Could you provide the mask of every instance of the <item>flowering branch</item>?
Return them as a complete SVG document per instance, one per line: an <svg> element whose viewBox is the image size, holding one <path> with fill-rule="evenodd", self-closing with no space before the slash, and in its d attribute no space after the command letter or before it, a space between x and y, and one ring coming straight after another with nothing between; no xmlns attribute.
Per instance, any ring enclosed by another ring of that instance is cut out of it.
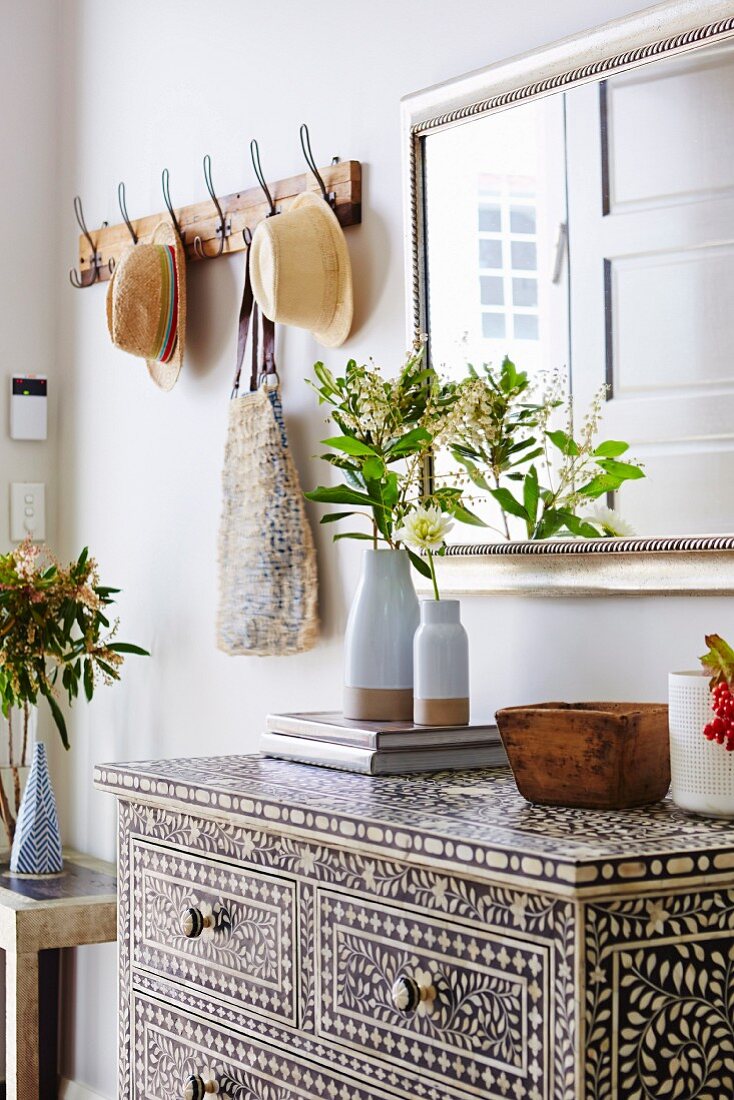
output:
<svg viewBox="0 0 734 1100"><path fill-rule="evenodd" d="M13 552L0 556L0 708L9 721L12 707L36 705L40 696L46 699L65 748L69 748L66 724L56 697L58 677L71 705L81 689L90 701L99 681L108 684L120 678L120 670L126 654L149 655L137 645L115 641L118 623L111 624L105 613L118 590L99 584L97 566L85 547L77 561L64 568L47 553L27 540Z"/></svg>
<svg viewBox="0 0 734 1100"><path fill-rule="evenodd" d="M309 383L318 394L320 403L329 405L331 418L342 433L321 441L330 450L321 457L339 471L345 483L334 486L320 486L304 495L311 501L347 506L349 510L323 514L321 523L340 522L370 511L373 527L371 536L360 531L339 532L334 539L349 538L371 540L375 549L380 541L390 548L398 549L402 540L397 530L413 507L426 499L424 475L428 459L441 439L453 395L442 387L435 370L424 366L424 347L421 342L410 354L395 380L386 380L378 368L348 361L344 375L336 377L321 363L315 364L316 383ZM436 491L430 499L437 507L464 522L485 525L464 506L460 488L448 487ZM427 576L430 572L424 561L409 551L414 567Z"/></svg>

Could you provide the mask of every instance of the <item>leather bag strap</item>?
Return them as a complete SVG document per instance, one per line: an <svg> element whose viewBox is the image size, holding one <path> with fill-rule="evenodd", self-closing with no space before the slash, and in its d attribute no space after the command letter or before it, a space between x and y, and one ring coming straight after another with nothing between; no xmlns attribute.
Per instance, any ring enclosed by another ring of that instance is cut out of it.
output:
<svg viewBox="0 0 734 1100"><path fill-rule="evenodd" d="M231 396L235 397L239 395L240 382L248 338L251 331L251 360L250 393L257 389L261 381L272 375L278 378L275 360L275 323L262 314L254 299L250 274L250 248L248 247L246 254L243 294L239 317L236 369ZM260 329L262 325L262 362L260 355Z"/></svg>

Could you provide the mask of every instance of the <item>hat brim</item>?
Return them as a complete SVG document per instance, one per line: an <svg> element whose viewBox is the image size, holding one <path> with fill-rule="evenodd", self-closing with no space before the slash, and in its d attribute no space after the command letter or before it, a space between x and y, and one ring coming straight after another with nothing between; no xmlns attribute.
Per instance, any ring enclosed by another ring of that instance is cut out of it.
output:
<svg viewBox="0 0 734 1100"><path fill-rule="evenodd" d="M343 230L330 205L319 195L313 192L303 192L294 199L291 209L307 205L312 206L322 220L333 244L338 266L337 277L337 303L332 319L327 328L320 331L313 331L314 338L324 347L340 347L349 336L353 320L353 283L351 261Z"/></svg>
<svg viewBox="0 0 734 1100"><path fill-rule="evenodd" d="M186 264L184 250L174 226L170 222L166 221L159 224L154 231L152 239L154 242L173 246L178 288L178 319L176 347L170 359L166 363L155 360L146 360L147 369L151 378L157 386L165 391L171 390L177 381L183 363L186 325Z"/></svg>

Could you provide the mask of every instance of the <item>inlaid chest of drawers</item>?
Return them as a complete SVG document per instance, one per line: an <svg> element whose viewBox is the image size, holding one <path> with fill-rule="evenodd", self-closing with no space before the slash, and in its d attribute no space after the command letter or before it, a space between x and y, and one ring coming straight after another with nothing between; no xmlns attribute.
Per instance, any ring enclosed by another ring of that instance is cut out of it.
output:
<svg viewBox="0 0 734 1100"><path fill-rule="evenodd" d="M646 810L607 813L538 808L523 802L507 770L377 779L251 756L100 765L94 779L119 798L120 1100L223 1097L235 1100L727 1100L734 1095L734 830L729 824L686 816L667 801Z"/></svg>

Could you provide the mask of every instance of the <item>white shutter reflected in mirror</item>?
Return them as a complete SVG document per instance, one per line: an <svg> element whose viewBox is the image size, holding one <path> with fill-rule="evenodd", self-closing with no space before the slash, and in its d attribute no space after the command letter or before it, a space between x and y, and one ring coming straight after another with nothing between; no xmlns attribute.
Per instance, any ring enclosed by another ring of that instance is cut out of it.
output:
<svg viewBox="0 0 734 1100"><path fill-rule="evenodd" d="M734 115L734 47L730 43L655 62L566 94L568 187L571 222L570 240L572 344L574 352L574 390L581 409L601 383L610 385L603 419L606 436L628 440L646 471L647 479L621 491L618 507L639 534L671 536L734 531Z"/></svg>

